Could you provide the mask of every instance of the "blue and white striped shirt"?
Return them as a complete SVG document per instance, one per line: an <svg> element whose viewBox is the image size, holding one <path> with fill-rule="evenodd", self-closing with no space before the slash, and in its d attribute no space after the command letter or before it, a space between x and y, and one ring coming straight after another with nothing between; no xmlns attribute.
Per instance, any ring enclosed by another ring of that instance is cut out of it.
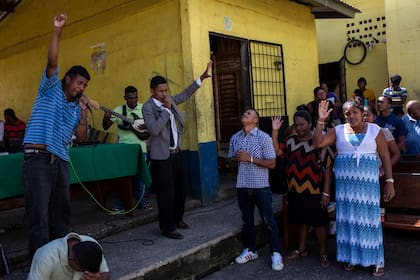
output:
<svg viewBox="0 0 420 280"><path fill-rule="evenodd" d="M37 144L46 144L47 150L65 161L69 161L69 149L72 135L78 125L80 119L81 111L79 104L73 101L67 101L64 92L62 88L62 84L58 77L58 70L49 78L47 78L45 70L40 83L38 94L34 103L31 116L25 132L24 143Z"/></svg>
<svg viewBox="0 0 420 280"><path fill-rule="evenodd" d="M233 159L238 151L245 150L254 158L261 159L275 159L276 157L271 137L266 133L257 128L255 128L246 135L243 130L240 130L231 137L230 141L228 157ZM236 188L262 188L269 187L269 171L268 169L249 162L239 162Z"/></svg>

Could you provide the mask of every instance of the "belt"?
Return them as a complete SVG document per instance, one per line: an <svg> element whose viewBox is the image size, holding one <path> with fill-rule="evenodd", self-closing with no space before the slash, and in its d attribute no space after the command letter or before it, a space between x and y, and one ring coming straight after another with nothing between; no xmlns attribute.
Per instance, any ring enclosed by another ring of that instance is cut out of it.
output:
<svg viewBox="0 0 420 280"><path fill-rule="evenodd" d="M23 150L24 154L39 153L51 154L50 153L50 152L44 149L34 148L27 148Z"/></svg>
<svg viewBox="0 0 420 280"><path fill-rule="evenodd" d="M170 154L175 154L181 151L181 150L179 147L175 149L170 149Z"/></svg>

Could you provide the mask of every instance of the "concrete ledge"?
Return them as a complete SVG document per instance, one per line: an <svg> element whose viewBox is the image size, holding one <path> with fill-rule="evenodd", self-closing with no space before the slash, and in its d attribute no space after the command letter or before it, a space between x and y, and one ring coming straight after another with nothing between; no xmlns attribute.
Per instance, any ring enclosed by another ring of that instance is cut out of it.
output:
<svg viewBox="0 0 420 280"><path fill-rule="evenodd" d="M175 255L134 272L128 274L117 279L124 280L137 280L186 279L198 279L206 275L218 270L230 264L234 259L242 251L243 245L241 235L241 228L238 229L200 245L188 250ZM260 221L256 226L257 240L257 245L259 249L267 243L264 224ZM280 216L278 212L275 218L279 219Z"/></svg>

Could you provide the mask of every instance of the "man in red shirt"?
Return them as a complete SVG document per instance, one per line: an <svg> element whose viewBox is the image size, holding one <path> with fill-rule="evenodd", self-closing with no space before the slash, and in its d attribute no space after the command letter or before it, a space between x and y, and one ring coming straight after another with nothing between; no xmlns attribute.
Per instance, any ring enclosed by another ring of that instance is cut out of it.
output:
<svg viewBox="0 0 420 280"><path fill-rule="evenodd" d="M9 108L4 111L5 124L4 122L4 129L3 144L6 151L12 153L21 151L22 149L23 140L26 127L26 124L21 120L17 118L13 109Z"/></svg>

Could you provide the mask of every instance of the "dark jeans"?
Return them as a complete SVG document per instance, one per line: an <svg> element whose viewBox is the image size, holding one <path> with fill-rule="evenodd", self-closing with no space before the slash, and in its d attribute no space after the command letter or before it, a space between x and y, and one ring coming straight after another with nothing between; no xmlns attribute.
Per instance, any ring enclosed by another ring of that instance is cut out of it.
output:
<svg viewBox="0 0 420 280"><path fill-rule="evenodd" d="M153 185L156 191L157 198L159 222L160 228L163 233L168 233L176 229L176 225L183 219L187 187L187 181L185 161L181 151L175 154L171 154L167 160L151 160L151 172Z"/></svg>
<svg viewBox="0 0 420 280"><path fill-rule="evenodd" d="M256 235L254 221L254 210L256 205L261 215L266 227L267 236L270 243L270 249L271 253L280 251L279 231L274 216L272 205L272 193L269 187L265 188L258 188L254 189L250 188L237 188L237 194L239 207L241 211L243 223L243 227L242 231L244 246L245 248L249 248L250 251L256 252Z"/></svg>
<svg viewBox="0 0 420 280"><path fill-rule="evenodd" d="M36 153L24 154L23 177L25 205L28 222L30 255L32 256L37 249L50 241L64 236L69 232L70 220L70 205L69 182L69 167L67 162L50 153L43 153L40 152Z"/></svg>

